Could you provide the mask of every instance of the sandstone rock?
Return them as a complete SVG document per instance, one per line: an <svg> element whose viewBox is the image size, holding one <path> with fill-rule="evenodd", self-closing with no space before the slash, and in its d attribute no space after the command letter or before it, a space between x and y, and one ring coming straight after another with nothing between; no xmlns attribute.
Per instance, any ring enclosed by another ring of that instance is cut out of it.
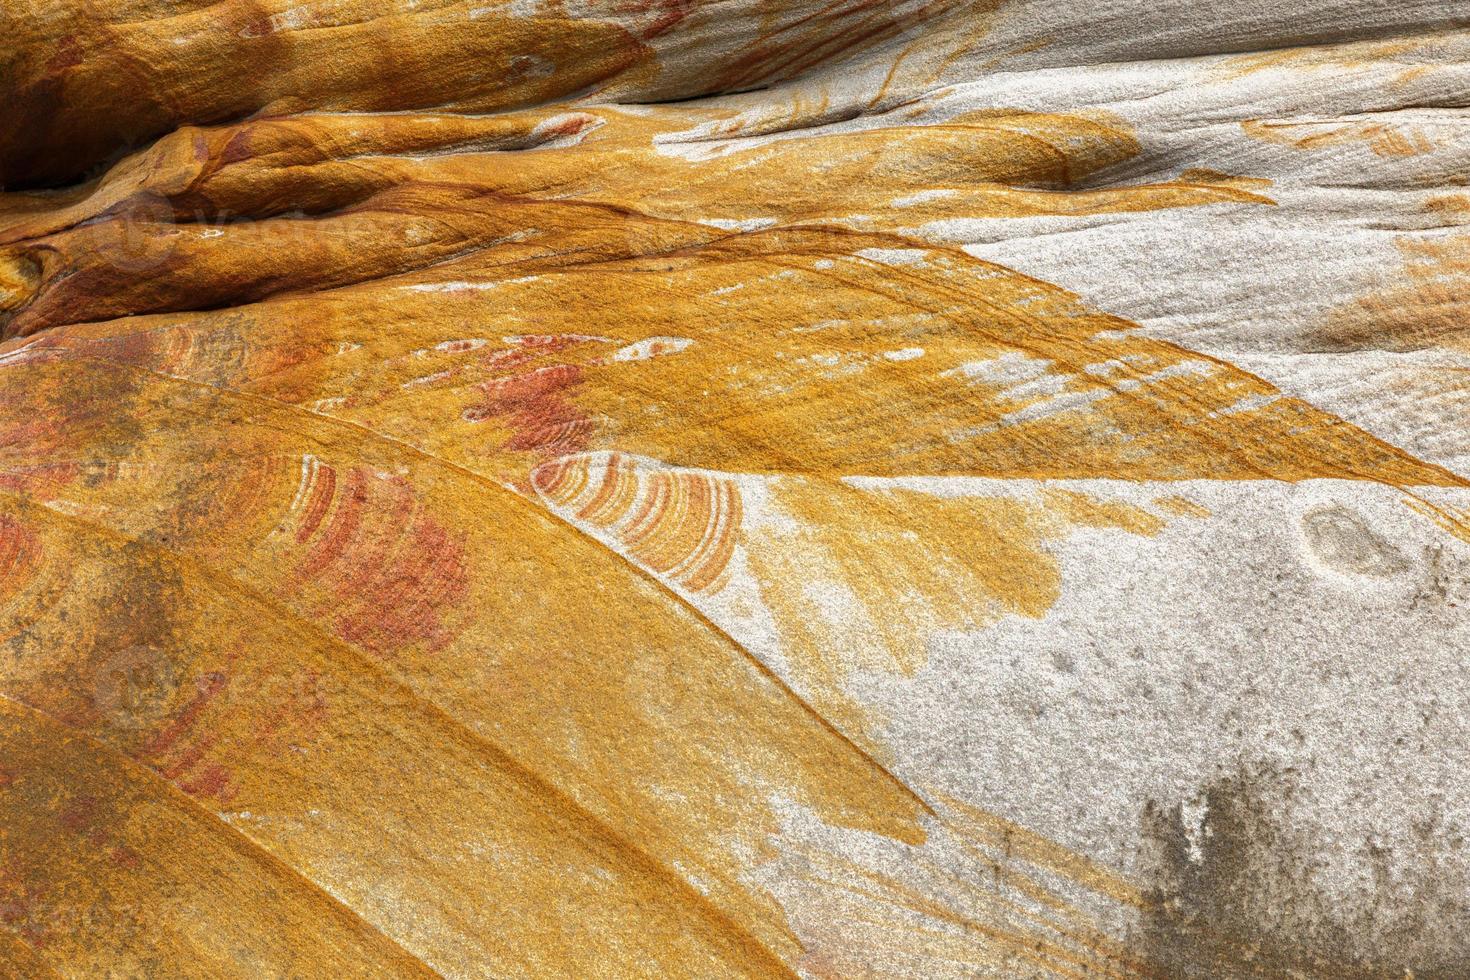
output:
<svg viewBox="0 0 1470 980"><path fill-rule="evenodd" d="M446 0L19 0L0 14L0 747L0 972L18 976L1456 977L1470 975L1466 755L1470 682L1470 8L1458 0L857 2Z"/></svg>

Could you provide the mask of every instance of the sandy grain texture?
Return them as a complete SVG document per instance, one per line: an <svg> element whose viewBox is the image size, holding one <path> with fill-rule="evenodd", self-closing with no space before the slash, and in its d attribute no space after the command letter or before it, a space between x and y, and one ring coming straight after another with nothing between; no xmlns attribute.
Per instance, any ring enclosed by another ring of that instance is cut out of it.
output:
<svg viewBox="0 0 1470 980"><path fill-rule="evenodd" d="M1470 713L1470 7L1461 0L1046 0L577 0L8 0L0 25L0 975L20 977L771 977L1461 978L1470 970Z"/></svg>

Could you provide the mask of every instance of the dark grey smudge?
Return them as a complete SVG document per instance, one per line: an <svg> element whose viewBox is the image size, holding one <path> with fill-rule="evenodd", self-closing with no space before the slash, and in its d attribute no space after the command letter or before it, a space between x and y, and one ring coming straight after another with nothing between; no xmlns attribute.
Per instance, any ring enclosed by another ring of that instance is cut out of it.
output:
<svg viewBox="0 0 1470 980"><path fill-rule="evenodd" d="M1154 867L1151 907L1134 945L1158 976L1183 980L1199 978L1371 978L1464 980L1470 976L1470 895L1448 885L1437 870L1439 848L1462 846L1436 816L1416 824L1412 839L1362 842L1360 854L1373 879L1370 902L1341 902L1314 884L1323 861L1308 834L1290 822L1297 785L1294 770L1243 766L1207 784L1189 806L1147 803L1143 818L1146 861ZM1186 828L1202 803L1204 816L1196 827Z"/></svg>

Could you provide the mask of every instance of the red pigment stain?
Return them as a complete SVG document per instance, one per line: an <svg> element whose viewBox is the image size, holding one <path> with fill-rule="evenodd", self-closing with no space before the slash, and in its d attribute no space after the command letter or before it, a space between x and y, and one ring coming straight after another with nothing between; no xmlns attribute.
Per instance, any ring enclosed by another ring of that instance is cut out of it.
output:
<svg viewBox="0 0 1470 980"><path fill-rule="evenodd" d="M40 564L42 553L41 544L36 534L11 516L0 514L0 604L9 599L21 591L34 575Z"/></svg>
<svg viewBox="0 0 1470 980"><path fill-rule="evenodd" d="M125 411L135 390L123 379L111 379L105 383L80 378L69 388L53 377L34 382L24 377L3 377L21 372L0 372L5 383L0 385L0 489L29 493L44 501L85 473L86 469L77 459L94 440L105 439L107 430ZM98 475L106 480L113 474L108 466Z"/></svg>
<svg viewBox="0 0 1470 980"><path fill-rule="evenodd" d="M337 637L381 656L420 642L432 650L442 649L453 637L441 618L442 611L463 601L468 591L462 544L425 510L410 483L401 477L377 474L364 467L351 468L341 480L325 478L331 467L322 464L317 481L328 519L316 514L317 500L311 501L296 539L308 547L297 568L297 582L312 584L329 598L317 603L317 615L331 619Z"/></svg>
<svg viewBox="0 0 1470 980"><path fill-rule="evenodd" d="M248 128L242 128L228 140L220 155L220 165L224 166L250 159L253 155L252 144L252 130ZM247 31L252 27L258 28L259 24L251 24L246 27Z"/></svg>
<svg viewBox="0 0 1470 980"><path fill-rule="evenodd" d="M231 767L218 760L219 736L201 730L201 718L213 704L219 716L223 695L231 685L228 675L216 672L198 678L195 695L139 749L138 757L191 796L212 798L222 804L230 802L240 790ZM249 708L250 729L245 739L231 738L225 743L233 754L283 754L293 743L309 739L327 713L320 675L313 671L303 671L291 676L259 678L249 687L253 698Z"/></svg>
<svg viewBox="0 0 1470 980"><path fill-rule="evenodd" d="M214 797L222 803L227 803L233 798L237 790L227 770L218 764L211 764L204 767L198 775L179 784L186 793L196 797Z"/></svg>
<svg viewBox="0 0 1470 980"><path fill-rule="evenodd" d="M480 386L486 397L481 405L465 413L466 420L482 421L493 416L508 422L513 431L502 447L510 451L543 451L554 448L566 453L578 450L560 447L571 445L584 447L591 423L581 415L565 394L582 381L584 369L577 365L556 365L537 369L515 377L490 381Z"/></svg>
<svg viewBox="0 0 1470 980"><path fill-rule="evenodd" d="M136 332L92 339L83 339L76 341L67 338L67 346L83 356L94 356L117 363L152 367L157 365L155 335L151 332Z"/></svg>
<svg viewBox="0 0 1470 980"><path fill-rule="evenodd" d="M629 0L615 8L617 13L624 16L645 17L652 17L651 23L635 35L642 41L647 42L665 33L688 16L693 6L693 0Z"/></svg>
<svg viewBox="0 0 1470 980"><path fill-rule="evenodd" d="M125 869L134 869L142 863L139 855L120 840L117 830L101 826L99 800L94 796L82 794L68 801L63 807L59 816L59 823L66 830L79 836L107 857L116 865Z"/></svg>
<svg viewBox="0 0 1470 980"><path fill-rule="evenodd" d="M558 137L578 135L598 122L598 118L587 113L577 113L569 115L552 125L537 128L536 134L544 140L550 140Z"/></svg>
<svg viewBox="0 0 1470 980"><path fill-rule="evenodd" d="M582 414L570 396L585 378L583 366L552 362L519 373L493 378L477 386L484 397L480 403L465 410L462 417L471 423L495 419L512 430L500 448L513 452L532 452L544 460L585 450L589 445L596 424ZM543 360L546 356L586 342L600 342L600 338L571 335L543 335L519 337L517 349L497 351L484 359L485 366L498 372L515 371Z"/></svg>
<svg viewBox="0 0 1470 980"><path fill-rule="evenodd" d="M44 412L29 411L17 418L0 419L0 490L35 494L45 499L75 480L81 473L81 466L74 462L33 462L48 455L65 456L66 420Z"/></svg>
<svg viewBox="0 0 1470 980"><path fill-rule="evenodd" d="M137 856L128 848L119 842L117 831L103 826L100 820L99 800L93 795L81 794L68 801L63 807L59 815L59 823L66 830L80 837L99 851L107 854L126 867L129 855L136 864Z"/></svg>
<svg viewBox="0 0 1470 980"><path fill-rule="evenodd" d="M70 799L62 809L58 820L63 828L74 833L91 835L96 833L92 826L96 818L98 800L94 796L83 794Z"/></svg>
<svg viewBox="0 0 1470 980"><path fill-rule="evenodd" d="M317 530L326 514L334 496L336 487L336 477L335 470L326 466L320 466L310 491L305 507L304 515L295 537L297 544L304 544Z"/></svg>
<svg viewBox="0 0 1470 980"><path fill-rule="evenodd" d="M38 948L44 947L49 938L46 927L37 919L46 894L44 887L8 868L0 867L0 924L22 936L31 945Z"/></svg>
<svg viewBox="0 0 1470 980"><path fill-rule="evenodd" d="M57 42L56 51L47 63L47 74L54 74L62 73L83 63L85 59L84 48L77 34L67 34Z"/></svg>
<svg viewBox="0 0 1470 980"><path fill-rule="evenodd" d="M134 870L141 866L141 859L137 853L125 845L118 845L111 849L110 856L113 863L128 870Z"/></svg>
<svg viewBox="0 0 1470 980"><path fill-rule="evenodd" d="M217 763L205 761L218 742L216 735L198 731L198 722L206 710L229 685L228 676L220 672L214 672L198 677L195 694L140 749L136 755L191 796L209 796L228 803L234 792L227 770Z"/></svg>
<svg viewBox="0 0 1470 980"><path fill-rule="evenodd" d="M200 677L196 682L196 692L189 702L174 715L141 749L143 755L155 758L166 755L193 729L200 715L208 705L229 683L224 673L214 672Z"/></svg>

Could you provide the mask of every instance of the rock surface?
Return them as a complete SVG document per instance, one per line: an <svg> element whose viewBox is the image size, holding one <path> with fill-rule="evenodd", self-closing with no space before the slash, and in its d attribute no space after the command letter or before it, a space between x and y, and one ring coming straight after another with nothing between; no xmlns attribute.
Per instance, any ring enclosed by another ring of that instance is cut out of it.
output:
<svg viewBox="0 0 1470 980"><path fill-rule="evenodd" d="M1470 6L1462 0L1050 0L730 0L18 0L0 18L0 973L19 976L1465 977L1470 974L1470 713Z"/></svg>

